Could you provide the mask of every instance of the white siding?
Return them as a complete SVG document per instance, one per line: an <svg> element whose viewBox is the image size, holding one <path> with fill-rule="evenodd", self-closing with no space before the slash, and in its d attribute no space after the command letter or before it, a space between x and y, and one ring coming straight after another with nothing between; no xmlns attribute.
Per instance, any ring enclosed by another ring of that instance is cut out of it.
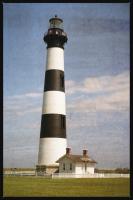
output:
<svg viewBox="0 0 133 200"><path fill-rule="evenodd" d="M76 163L75 168L75 173L78 174L82 174L83 173L82 164L83 163Z"/></svg>
<svg viewBox="0 0 133 200"><path fill-rule="evenodd" d="M94 174L94 167L87 167L87 173Z"/></svg>
<svg viewBox="0 0 133 200"><path fill-rule="evenodd" d="M94 170L95 164L91 163L86 163L86 167L85 168L85 163L83 162L79 163L81 162L78 162L76 163L66 157L60 161L59 166L59 173L68 173L83 174L87 174L85 173L90 174L94 174ZM72 170L70 170L70 163L72 163ZM65 164L65 171L63 168L63 164ZM86 172L85 170L86 168Z"/></svg>
<svg viewBox="0 0 133 200"><path fill-rule="evenodd" d="M87 166L87 173L94 174L94 170L95 164L91 163L88 163Z"/></svg>

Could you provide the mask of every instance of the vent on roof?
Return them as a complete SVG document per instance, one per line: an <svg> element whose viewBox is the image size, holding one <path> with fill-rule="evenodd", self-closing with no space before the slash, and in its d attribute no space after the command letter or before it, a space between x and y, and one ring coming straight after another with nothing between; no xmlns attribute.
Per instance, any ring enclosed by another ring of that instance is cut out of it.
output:
<svg viewBox="0 0 133 200"><path fill-rule="evenodd" d="M66 155L70 155L71 151L71 148L66 148Z"/></svg>
<svg viewBox="0 0 133 200"><path fill-rule="evenodd" d="M87 156L88 154L88 150L84 149L83 152L83 156Z"/></svg>

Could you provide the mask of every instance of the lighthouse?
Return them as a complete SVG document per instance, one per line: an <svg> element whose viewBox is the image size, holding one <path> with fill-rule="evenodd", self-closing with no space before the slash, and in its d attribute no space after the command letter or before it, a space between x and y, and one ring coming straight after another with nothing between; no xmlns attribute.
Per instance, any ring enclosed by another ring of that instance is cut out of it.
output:
<svg viewBox="0 0 133 200"><path fill-rule="evenodd" d="M58 163L55 162L65 153L67 145L66 132L66 114L65 95L65 91L64 68L64 46L67 41L67 35L64 31L63 24L63 20L56 15L49 20L49 27L47 32L44 36L44 41L47 45L47 52L46 65L45 78L43 98L42 114L41 119L40 138L38 158L38 163L36 167L37 173L52 173L58 170Z"/></svg>

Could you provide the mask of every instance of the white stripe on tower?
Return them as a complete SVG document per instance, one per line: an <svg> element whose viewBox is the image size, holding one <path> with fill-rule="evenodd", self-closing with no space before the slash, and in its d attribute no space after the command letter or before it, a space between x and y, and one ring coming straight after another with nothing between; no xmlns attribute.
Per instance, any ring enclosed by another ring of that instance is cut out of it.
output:
<svg viewBox="0 0 133 200"><path fill-rule="evenodd" d="M65 149L67 145L66 143L66 139L64 138L50 138L46 137L48 138L41 138L40 140L39 153L40 151L39 156L39 162L38 164L44 165L48 165L53 164L58 166L58 163L55 163L55 158L56 160L60 157L64 154L65 154Z"/></svg>
<svg viewBox="0 0 133 200"><path fill-rule="evenodd" d="M44 40L47 44L47 56L46 65L45 80L42 113L41 127L40 140L38 160L38 165L58 165L56 162L61 156L65 154L67 144L66 135L66 115L65 96L64 73L64 45L67 40L67 35L60 26L63 21L56 17L51 19L50 20L50 28L48 29L48 33L44 36ZM57 26L56 24L57 21ZM53 26L54 23L54 28Z"/></svg>
<svg viewBox="0 0 133 200"><path fill-rule="evenodd" d="M46 68L48 70L52 69L56 69L64 71L64 50L62 48L56 47L51 47L53 48L48 48L47 53Z"/></svg>
<svg viewBox="0 0 133 200"><path fill-rule="evenodd" d="M44 93L43 101L42 114L45 114L52 113L66 115L65 97L65 93L60 91L47 91L45 92Z"/></svg>

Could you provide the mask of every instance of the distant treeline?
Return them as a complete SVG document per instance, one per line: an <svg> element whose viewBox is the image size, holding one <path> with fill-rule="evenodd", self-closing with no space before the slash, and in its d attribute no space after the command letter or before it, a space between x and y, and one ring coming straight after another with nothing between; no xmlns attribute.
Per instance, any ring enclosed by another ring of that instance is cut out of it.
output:
<svg viewBox="0 0 133 200"><path fill-rule="evenodd" d="M101 169L95 168L95 173L117 173L126 174L130 173L130 170L127 168L123 168L109 169Z"/></svg>
<svg viewBox="0 0 133 200"><path fill-rule="evenodd" d="M109 169L101 169L95 168L94 171L95 169L95 173L117 173L126 174L130 173L130 170L127 168L123 168ZM4 168L4 171L33 171L36 169L34 168Z"/></svg>
<svg viewBox="0 0 133 200"><path fill-rule="evenodd" d="M12 171L31 171L36 169L34 168L4 168L4 171L9 171L7 170Z"/></svg>

